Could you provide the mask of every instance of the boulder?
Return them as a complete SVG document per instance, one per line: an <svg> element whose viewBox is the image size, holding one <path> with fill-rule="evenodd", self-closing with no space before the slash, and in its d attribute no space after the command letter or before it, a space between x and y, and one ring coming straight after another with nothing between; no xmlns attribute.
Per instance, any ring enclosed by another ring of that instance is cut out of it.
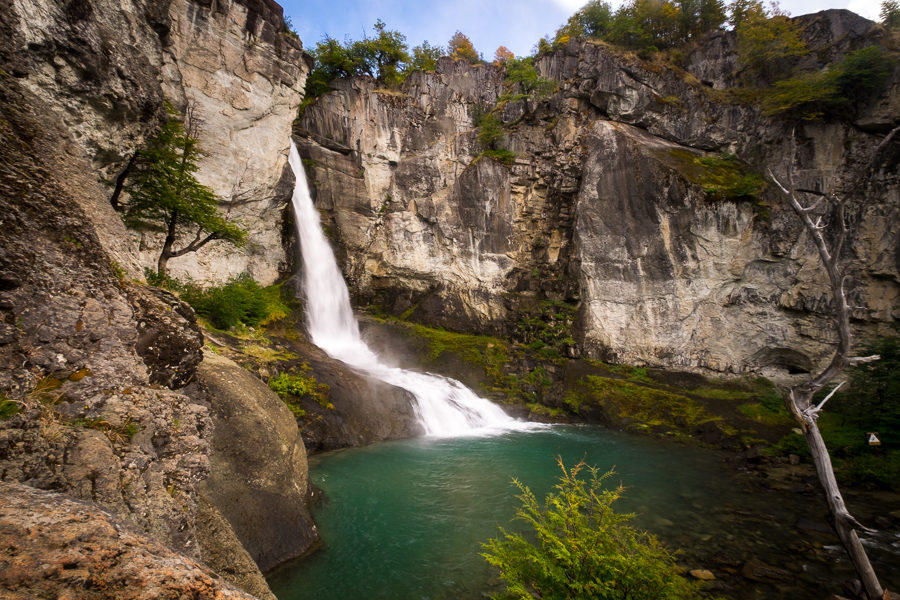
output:
<svg viewBox="0 0 900 600"><path fill-rule="evenodd" d="M0 586L4 600L29 600L35 598L57 598L61 600L148 600L162 598L193 598L197 600L253 600L253 596L242 592L220 578L208 568L192 559L177 553L161 542L146 535L132 524L94 506L53 492L39 490L19 484L0 482L0 544L3 548L3 565L0 569Z"/></svg>
<svg viewBox="0 0 900 600"><path fill-rule="evenodd" d="M304 554L318 541L318 534L307 510L308 473L306 452L293 414L267 386L248 371L227 358L206 352L203 361L197 369L196 382L188 393L209 406L213 429L209 455L210 475L200 486L201 492L228 522L241 543L262 571L270 570L279 564Z"/></svg>

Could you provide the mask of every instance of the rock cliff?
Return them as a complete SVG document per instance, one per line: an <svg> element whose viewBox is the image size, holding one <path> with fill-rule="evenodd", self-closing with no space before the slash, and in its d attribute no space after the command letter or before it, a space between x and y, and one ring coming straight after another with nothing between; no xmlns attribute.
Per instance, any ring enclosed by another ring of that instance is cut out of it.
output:
<svg viewBox="0 0 900 600"><path fill-rule="evenodd" d="M451 329L490 330L515 335L521 317L546 298L578 305L577 346L590 356L637 364L728 373L755 371L771 374L809 370L830 354L828 290L813 248L772 184L755 198L718 195L707 180L730 153L740 158L726 167L742 174L784 173L793 124L763 115L759 107L731 100L721 87L734 85L736 60L733 33L711 34L686 60L688 71L618 52L599 43L576 41L535 61L540 73L558 86L546 100L516 97L500 68L441 59L434 73L413 73L399 90L381 90L368 78L345 80L307 109L297 131L319 206L331 230L356 301ZM899 200L896 140L875 150L900 119L897 71L886 90L866 103L852 121L804 122L795 126L797 185L846 197L852 230L848 256L858 333L870 335L896 318L900 285L897 264ZM823 62L878 40L880 28L846 11L828 11L802 18L812 56ZM477 115L493 110L505 124L501 146L516 154L509 166L481 154L475 123Z"/></svg>
<svg viewBox="0 0 900 600"><path fill-rule="evenodd" d="M84 590L96 583L96 597L127 597L120 587L148 583L129 597L245 597L193 561L209 560L225 578L262 598L271 597L264 579L237 537L245 515L230 514L200 489L201 482L220 473L212 458L228 429L216 426L216 411L228 411L235 399L224 394L213 401L184 387L199 370L203 340L191 309L169 293L127 281L126 273L139 274L140 254L109 203L109 191L98 178L115 176L158 123L166 96L178 103L192 99L205 113L208 135L224 135L239 141L244 151L262 153L257 163L235 152L214 161L220 169L208 177L219 186L232 185L252 171L259 186L242 197L246 211L264 215L280 182L290 125L307 69L299 45L282 35L281 8L267 0L224 2L54 2L2 0L0 6L0 220L3 230L0 265L0 480L56 492L51 496L4 484L3 498L51 528L25 539L4 514L3 539L23 538L15 569L0 570L0 589L18 589L21 598L49 594L89 597ZM294 523L281 534L295 536L292 547L272 550L267 566L297 555L316 538L301 498L306 487L305 453L295 425L287 459L280 461L284 431L267 428L254 432L258 450L252 460L270 464L270 479L297 491L283 511ZM73 539L72 553L127 546L134 563L106 562L107 554L69 561L66 554L47 562L52 571L31 570L35 558L59 539ZM237 269L258 259L268 243L281 254L280 236L258 240L253 254L233 258ZM196 55L215 39L230 48L208 47L221 63L202 62ZM71 501L72 496L115 514L115 519ZM276 403L274 417L259 407L259 419L284 417L284 407ZM270 98L245 108L242 93ZM223 87L200 90L191 86L207 80ZM231 548L234 561L221 561L221 548ZM126 536L120 529L120 520L134 526ZM279 259L264 267L272 278ZM49 516L46 510L52 503L59 511ZM87 526L97 537L81 535ZM252 493L238 486L235 495ZM263 132L254 143L255 126Z"/></svg>
<svg viewBox="0 0 900 600"><path fill-rule="evenodd" d="M237 250L218 241L171 264L174 275L215 283L247 271L263 283L271 283L285 268L281 229L289 130L302 97L309 58L296 40L285 33L281 7L271 0L226 0L213 3L178 0L159 2L132 0L110 6L103 0L60 2L45 0L8 0L4 2L3 33L8 37L7 70L22 86L41 98L47 111L66 125L68 142L86 155L92 176L114 181L127 167L129 161L162 116L163 98L183 112L189 105L201 123L199 142L205 153L196 177L223 198L222 211L245 224L251 234L246 248ZM161 242L151 235L131 237L103 200L113 193L98 186L89 215L94 220L102 243L115 254L114 258L134 276L142 276L142 267L154 265Z"/></svg>

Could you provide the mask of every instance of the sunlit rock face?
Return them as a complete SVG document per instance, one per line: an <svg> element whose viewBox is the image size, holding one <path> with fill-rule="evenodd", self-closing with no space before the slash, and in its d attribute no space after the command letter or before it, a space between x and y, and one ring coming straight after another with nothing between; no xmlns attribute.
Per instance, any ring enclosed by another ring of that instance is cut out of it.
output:
<svg viewBox="0 0 900 600"><path fill-rule="evenodd" d="M13 0L7 24L14 47L12 73L66 123L71 144L88 157L98 193L89 213L99 227L103 244L117 254L120 264L135 275L155 263L161 242L157 236L128 234L103 198L112 195L112 186L105 190L98 180L114 181L163 116L163 99L182 112L190 111L200 124L198 138L205 153L196 176L223 198L222 211L245 226L250 233L248 246L240 249L215 241L198 252L171 261L172 274L205 282L218 282L247 271L263 283L270 283L287 267L281 239L281 222L290 187L284 180L291 125L301 100L310 59L298 41L285 34L281 7L270 0L229 0L212 3L178 0L166 2L127 0L112 6L101 0L62 3L43 0ZM185 240L190 242L195 232L184 231Z"/></svg>
<svg viewBox="0 0 900 600"><path fill-rule="evenodd" d="M700 160L736 154L745 173L765 174L770 169L784 179L787 160L793 153L795 185L845 197L850 228L845 254L858 337L882 331L898 316L897 219L900 215L896 142L878 146L895 124L898 77L861 108L853 123L805 122L797 125L791 142L792 124L764 116L758 108L726 101L720 88L734 83L735 45L730 33L711 34L685 61L692 72L671 69L612 52L601 44L575 41L535 62L540 73L557 84L557 91L544 101L516 98L500 68L441 59L434 73L413 73L398 90L384 90L365 78L334 82L336 89L307 109L296 131L321 210L357 302L452 329L514 333L524 310L547 298L579 305L578 348L587 355L617 361L718 373L797 373L822 364L831 353L829 289L815 250L774 184L754 197L733 198L713 190ZM830 58L871 43L878 31L848 11L828 11L805 17L812 55ZM481 154L476 118L491 109L505 124L499 146L515 153L508 165Z"/></svg>
<svg viewBox="0 0 900 600"><path fill-rule="evenodd" d="M211 187L223 200L222 212L243 224L250 234L247 247L239 249L218 242L199 252L171 261L172 273L206 282L219 282L247 271L263 284L271 284L287 266L281 238L283 215L292 185L284 180L292 121L296 118L310 61L296 40L285 34L281 6L270 0L234 0L209 4L185 0L173 0L168 11L171 24L164 53L163 90L167 96L178 100L179 108L191 107L201 119L199 139L205 154L199 165L197 180ZM146 242L145 262L152 263L158 255L156 244Z"/></svg>

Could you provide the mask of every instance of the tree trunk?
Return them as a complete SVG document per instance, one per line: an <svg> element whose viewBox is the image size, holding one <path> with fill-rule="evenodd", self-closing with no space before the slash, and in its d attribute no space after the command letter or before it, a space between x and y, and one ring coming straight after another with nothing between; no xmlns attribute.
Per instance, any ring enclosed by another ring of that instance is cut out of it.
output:
<svg viewBox="0 0 900 600"><path fill-rule="evenodd" d="M880 600L884 593L862 544L854 528L859 525L847 509L837 483L828 451L817 425L817 413L811 410L814 392L795 388L789 392L790 409L801 426L803 433L809 447L819 480L824 490L832 525L862 582L866 597L872 600Z"/></svg>
<svg viewBox="0 0 900 600"><path fill-rule="evenodd" d="M173 247L176 237L177 211L173 210L170 215L167 227L167 231L162 250L158 259L157 268L157 275L161 278L167 277L167 263L173 254Z"/></svg>

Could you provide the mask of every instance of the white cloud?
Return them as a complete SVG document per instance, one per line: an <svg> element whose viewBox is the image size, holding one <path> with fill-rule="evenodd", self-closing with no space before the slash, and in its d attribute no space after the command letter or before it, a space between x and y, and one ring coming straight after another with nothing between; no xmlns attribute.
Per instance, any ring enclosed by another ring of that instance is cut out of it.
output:
<svg viewBox="0 0 900 600"><path fill-rule="evenodd" d="M849 0L847 7L850 10L862 16L875 21L880 20L880 2L877 0Z"/></svg>
<svg viewBox="0 0 900 600"><path fill-rule="evenodd" d="M573 13L582 7L586 2L586 0L552 0L558 7L566 11Z"/></svg>

